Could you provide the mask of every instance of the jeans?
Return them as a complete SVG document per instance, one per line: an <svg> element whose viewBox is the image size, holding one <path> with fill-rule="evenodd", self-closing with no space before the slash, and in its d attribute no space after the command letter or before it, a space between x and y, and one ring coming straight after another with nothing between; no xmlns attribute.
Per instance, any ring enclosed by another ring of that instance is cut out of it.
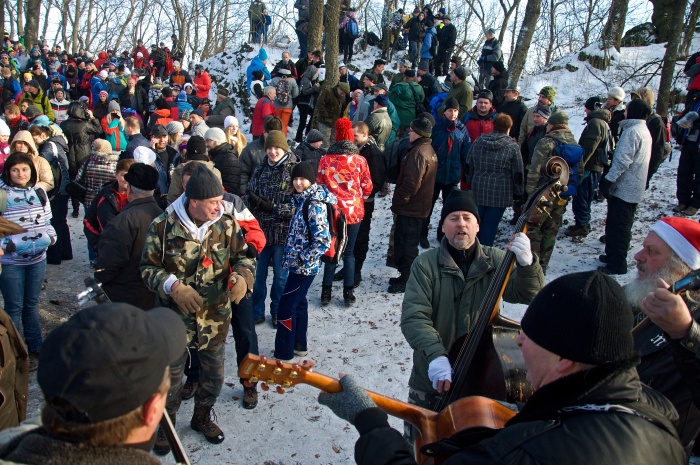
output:
<svg viewBox="0 0 700 465"><path fill-rule="evenodd" d="M413 262L418 255L418 247L421 231L425 218L417 218L397 215L396 218L394 238L394 258L402 281L406 282L410 275L410 270Z"/></svg>
<svg viewBox="0 0 700 465"><path fill-rule="evenodd" d="M47 263L60 265L62 260L69 260L73 258L70 233L67 221L69 197L67 194L56 195L50 202L52 213L51 225L54 227L57 237L56 243L47 249Z"/></svg>
<svg viewBox="0 0 700 465"><path fill-rule="evenodd" d="M495 239L499 224L505 211L505 207L493 207L478 205L477 206L480 219L479 224L479 231L477 234L480 244L484 246L492 246Z"/></svg>
<svg viewBox="0 0 700 465"><path fill-rule="evenodd" d="M298 38L299 44L300 49L298 58L304 58L307 56L308 44L308 35L302 32L298 28L295 30Z"/></svg>
<svg viewBox="0 0 700 465"><path fill-rule="evenodd" d="M627 272L627 255L631 238L631 230L634 220L637 204L626 202L614 196L609 196L607 201L608 209L605 230L606 237L605 252L607 258L606 262L606 266L614 272L623 274Z"/></svg>
<svg viewBox="0 0 700 465"><path fill-rule="evenodd" d="M268 268L270 261L272 261L273 271L273 281L271 287L271 294L270 315L276 315L282 293L287 278L288 270L283 268L284 250L284 246L266 246L258 256L254 288L252 296L252 300L253 312L256 320L265 317L265 302L267 295L267 280Z"/></svg>
<svg viewBox="0 0 700 465"><path fill-rule="evenodd" d="M308 306L307 293L316 275L308 276L291 272L285 286L283 297L278 314L278 324L275 341L275 358L288 361L294 357L294 350L296 346L301 350L307 350Z"/></svg>
<svg viewBox="0 0 700 465"><path fill-rule="evenodd" d="M343 265L344 287L350 287L354 285L354 277L355 263L354 250L361 223L357 223L347 225L347 245L343 257ZM331 286L333 282L333 277L337 265L334 264L324 263L323 278L322 284L326 286Z"/></svg>
<svg viewBox="0 0 700 465"><path fill-rule="evenodd" d="M598 188L599 183L602 173L598 172L588 172L580 183L577 192L572 201L572 208L576 225L583 226L588 226L591 219L591 205L595 196L595 192Z"/></svg>
<svg viewBox="0 0 700 465"><path fill-rule="evenodd" d="M418 59L419 59L419 52L421 47L421 43L416 41L409 41L409 59L412 63L414 68L415 67L416 67Z"/></svg>
<svg viewBox="0 0 700 465"><path fill-rule="evenodd" d="M38 303L46 268L46 259L35 264L26 266L3 264L0 276L0 288L4 301L4 309L11 318L16 328L20 328L22 322L24 339L29 352L40 352L42 345L42 341Z"/></svg>
<svg viewBox="0 0 700 465"><path fill-rule="evenodd" d="M371 223L375 206L375 201L364 202L365 214L360 224L360 228L358 234L354 248L354 255L356 264L355 266L357 272L361 271L362 264L366 259L369 248L369 236L371 228ZM360 268L358 271L358 263Z"/></svg>

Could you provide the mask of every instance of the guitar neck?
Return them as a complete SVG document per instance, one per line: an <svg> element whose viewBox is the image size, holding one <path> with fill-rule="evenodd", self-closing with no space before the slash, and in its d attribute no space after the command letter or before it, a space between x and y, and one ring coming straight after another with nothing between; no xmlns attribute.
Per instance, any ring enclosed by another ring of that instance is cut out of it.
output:
<svg viewBox="0 0 700 465"><path fill-rule="evenodd" d="M413 405L372 391L367 390L365 391L380 408L390 415L410 423L422 430L423 426L427 423L432 423L437 421L437 413L430 410ZM338 393L343 391L342 386L337 379L314 372L308 372L304 374L302 382L329 393Z"/></svg>

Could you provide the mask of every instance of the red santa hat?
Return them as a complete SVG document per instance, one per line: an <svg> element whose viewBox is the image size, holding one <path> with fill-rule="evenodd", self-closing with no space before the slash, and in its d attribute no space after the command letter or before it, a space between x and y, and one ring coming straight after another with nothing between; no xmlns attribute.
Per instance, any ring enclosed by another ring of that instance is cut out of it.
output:
<svg viewBox="0 0 700 465"><path fill-rule="evenodd" d="M347 118L343 117L343 118L338 119L335 125L336 134L335 135L335 141L344 141L342 140L353 142L354 140L354 134L352 128L352 122Z"/></svg>
<svg viewBox="0 0 700 465"><path fill-rule="evenodd" d="M656 222L650 231L656 233L679 257L684 262L693 270L700 268L700 223L685 218L677 217L665 217Z"/></svg>

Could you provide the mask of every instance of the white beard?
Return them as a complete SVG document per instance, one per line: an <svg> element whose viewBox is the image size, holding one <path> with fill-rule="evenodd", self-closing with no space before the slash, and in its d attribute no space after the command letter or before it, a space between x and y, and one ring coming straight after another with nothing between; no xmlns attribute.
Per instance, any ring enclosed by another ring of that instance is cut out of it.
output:
<svg viewBox="0 0 700 465"><path fill-rule="evenodd" d="M636 309L641 308L641 303L648 293L652 292L658 287L657 282L660 277L670 285L684 277L690 270L681 260L674 257L668 261L665 265L654 273L649 275L643 279L637 277L624 286L625 293L629 304Z"/></svg>

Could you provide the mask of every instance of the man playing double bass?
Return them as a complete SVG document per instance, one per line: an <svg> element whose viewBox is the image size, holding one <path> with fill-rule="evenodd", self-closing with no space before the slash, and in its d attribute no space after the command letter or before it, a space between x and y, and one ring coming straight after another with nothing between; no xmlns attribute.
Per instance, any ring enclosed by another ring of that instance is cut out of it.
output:
<svg viewBox="0 0 700 465"><path fill-rule="evenodd" d="M439 247L426 252L417 257L413 263L402 306L401 330L413 350L413 367L409 382L408 402L434 410L440 393L449 389L453 370L447 357L455 341L470 331L494 273L505 256L505 252L496 248L481 246L476 236L479 229L479 214L471 191L452 190L442 209L442 230L445 234ZM506 287L503 297L507 302L528 304L544 284L544 276L538 260L534 260L526 234L518 233L506 248L515 253L517 264ZM406 422L405 433L406 439L413 443L416 437L416 429Z"/></svg>
<svg viewBox="0 0 700 465"><path fill-rule="evenodd" d="M597 270L563 276L546 285L531 302L522 320L522 330L517 340L527 366L527 377L536 391L498 433L471 446L460 449L443 463L447 465L466 464L555 465L571 463L583 464L614 465L625 463L680 465L688 462L672 421L679 419L670 401L642 384L635 370L638 361L631 332L633 317L623 289L612 279ZM351 375L341 378L342 392L335 394L321 393L319 402L330 407L340 417L354 424L361 435L354 449L357 464L381 464L404 465L417 463L399 432L389 427L386 415L355 382Z"/></svg>

